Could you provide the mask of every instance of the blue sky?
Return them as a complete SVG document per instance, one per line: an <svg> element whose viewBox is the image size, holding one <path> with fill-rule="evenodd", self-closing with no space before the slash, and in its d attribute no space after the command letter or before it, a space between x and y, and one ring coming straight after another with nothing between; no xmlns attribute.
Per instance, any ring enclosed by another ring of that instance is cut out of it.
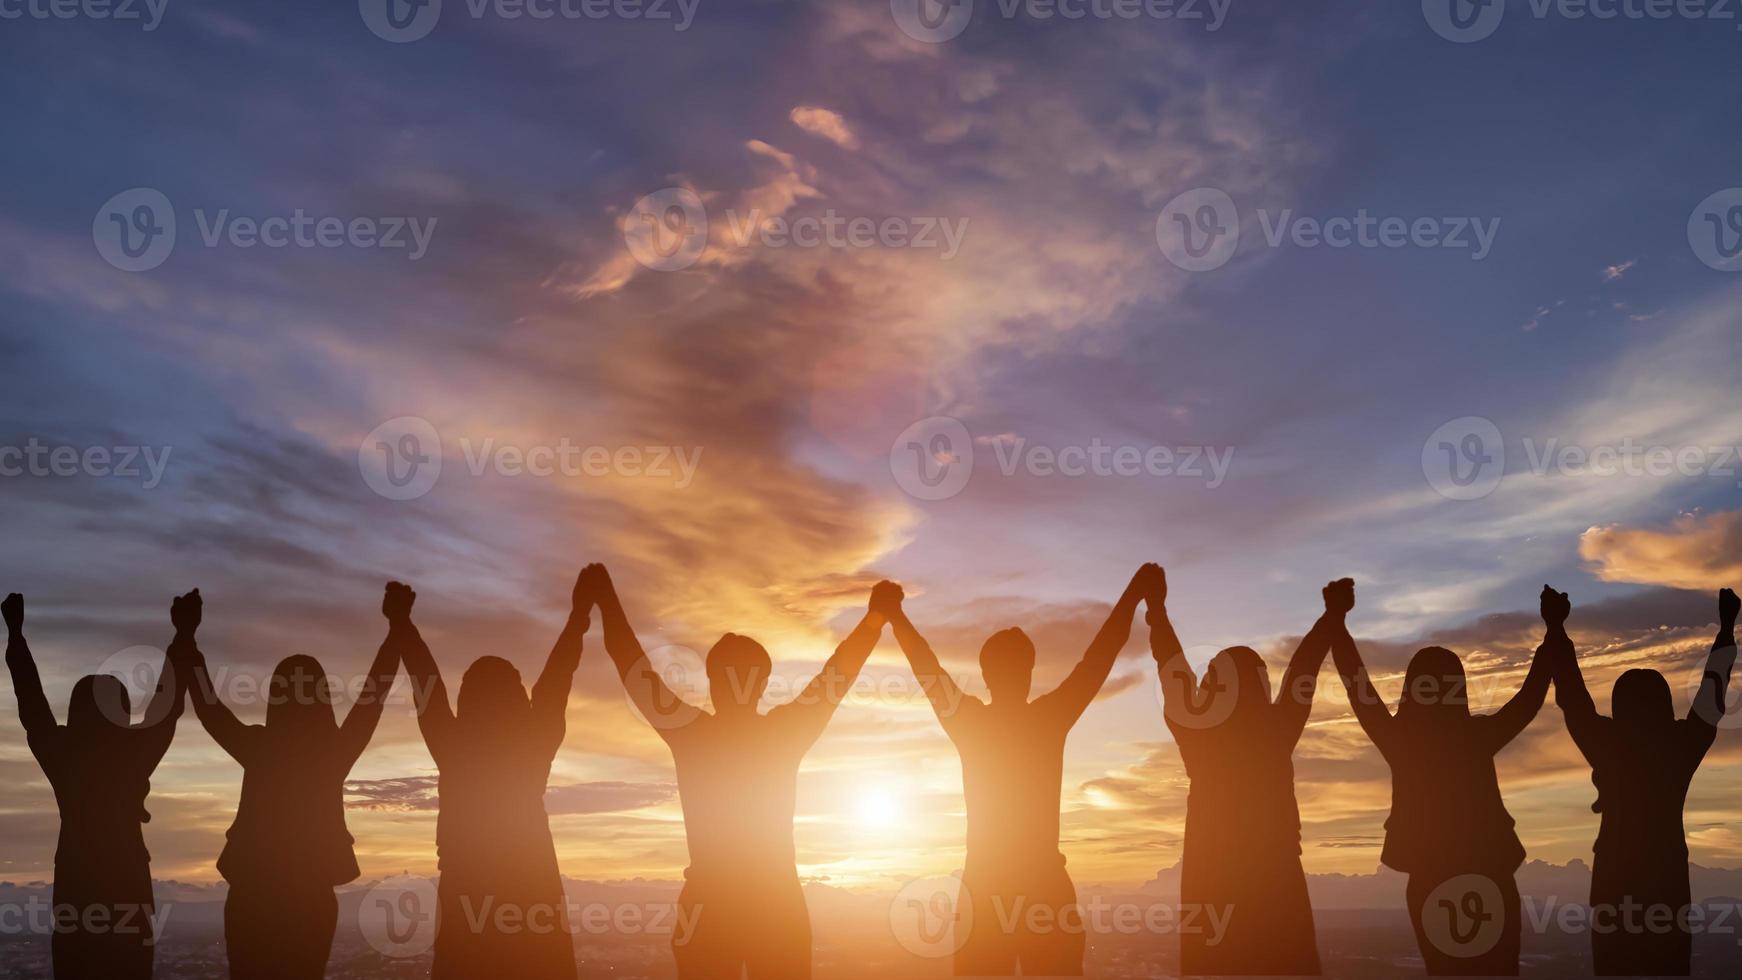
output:
<svg viewBox="0 0 1742 980"><path fill-rule="evenodd" d="M1138 563L1163 561L1188 646L1271 645L1310 626L1325 579L1358 578L1357 630L1393 657L1442 634L1499 683L1518 675L1541 582L1572 591L1608 672L1651 661L1680 681L1710 634L1709 591L1738 578L1738 476L1533 474L1524 442L1710 449L1742 442L1736 375L1742 281L1703 262L1688 240L1689 217L1710 194L1742 184L1734 21L1537 18L1516 2L1491 38L1459 45L1434 34L1417 3L1233 2L1219 30L1176 20L1005 20L984 0L959 38L933 45L902 34L885 2L700 4L688 29L638 19L511 21L450 0L428 38L396 45L371 34L354 6L170 2L157 29L86 20L0 21L10 136L0 154L0 444L169 447L162 485L115 477L10 477L5 589L24 592L57 707L72 679L119 651L165 641L168 595L198 584L208 597L208 647L246 672L310 651L340 675L367 662L381 582L411 580L449 670L491 651L534 669L562 616L569 576L586 560L610 562L649 641L702 650L727 628L760 636L800 678L820 660L878 577L899 578L967 673L980 637L1017 622L1047 640L1042 682L1061 675ZM960 822L931 823L916 845L858 819L833 788L876 783L912 818L959 809L948 748L921 707L903 702L842 714L807 775L801 862L850 881L949 866ZM1066 791L1073 864L1105 879L1140 880L1174 860L1182 775L1160 726L1140 634L1112 692L1073 739ZM558 817L569 873L673 875L683 862L667 763L590 656L556 782L599 796ZM1364 759L1357 774L1301 768L1307 836L1358 844L1307 851L1314 870L1370 869L1384 776L1327 682L1305 753ZM208 878L237 775L191 724L159 776L159 873ZM1532 851L1562 861L1589 848L1588 782L1549 708L1512 763ZM1317 220L1370 215L1499 222L1491 249L1266 247L1263 225L1284 212ZM1001 476L999 448L1088 446L1215 447L1233 454L1226 478ZM468 474L467 450L567 441L585 446L682 448L699 453L692 482L638 473L543 478ZM283 217L411 219L433 227L427 249L204 246L198 226L214 216ZM806 248L731 240L734 222L830 213L964 227L959 254L907 247ZM2 876L46 875L52 839L46 796L9 714L0 714ZM1157 247L1157 217L1177 195L1205 186L1228 192L1241 215L1241 249L1220 269L1185 272ZM892 478L892 441L929 417L957 418L976 437L974 478L952 498L920 501ZM1505 441L1507 477L1480 500L1447 500L1423 476L1423 445L1444 422L1488 418ZM636 263L621 231L642 196L683 187L706 205L711 233L693 266L668 273ZM409 415L441 436L444 476L426 496L396 502L370 491L357 452L377 425ZM179 236L166 262L142 273L107 265L91 232L113 195L143 186L172 201ZM411 804L353 818L367 870L424 861L427 816ZM1742 783L1706 774L1691 805L1696 860L1742 863L1742 839L1722 829ZM382 780L429 771L408 717L391 718L358 776ZM890 647L871 672L903 673Z"/></svg>

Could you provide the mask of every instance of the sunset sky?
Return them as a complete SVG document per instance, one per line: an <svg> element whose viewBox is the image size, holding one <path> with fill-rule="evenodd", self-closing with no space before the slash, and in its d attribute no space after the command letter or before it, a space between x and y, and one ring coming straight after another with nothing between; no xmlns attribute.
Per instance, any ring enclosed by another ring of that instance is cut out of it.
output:
<svg viewBox="0 0 1742 980"><path fill-rule="evenodd" d="M207 601L202 649L232 677L263 679L282 656L312 653L343 680L362 672L382 637L381 585L396 577L418 589L417 619L452 684L477 655L510 657L530 682L561 625L576 570L607 562L647 649L684 671L727 629L759 638L776 657L775 703L813 674L885 576L905 584L910 614L955 673L972 681L984 637L1020 624L1040 646L1037 691L1062 679L1139 563L1168 568L1171 612L1195 662L1237 642L1265 651L1275 676L1336 576L1358 580L1352 626L1388 697L1410 652L1432 641L1462 653L1485 707L1511 694L1541 633L1534 598L1545 582L1572 593L1573 627L1600 708L1620 669L1658 666L1685 706L1716 624L1716 588L1742 585L1741 441L1742 278L1705 263L1688 230L1703 200L1742 182L1735 22L1538 19L1517 2L1492 38L1457 44L1435 33L1416 2L1233 0L1223 21L1005 18L985 0L960 35L938 44L910 37L881 0L700 1L692 21L511 19L452 0L427 38L395 44L373 34L355 5L170 0L157 27L90 21L0 21L8 134L0 155L0 446L151 447L162 477L4 475L0 591L27 595L28 633L59 714L77 675L147 661L169 640L169 597L198 585ZM961 867L964 824L956 755L887 638L801 772L796 832L802 874L873 888ZM1139 622L1129 649L1067 746L1062 849L1078 882L1141 883L1178 861L1187 789ZM565 875L675 879L687 861L669 753L625 700L596 630L589 635L548 800ZM1296 761L1307 870L1369 874L1376 866L1390 783L1329 668ZM350 823L365 876L434 871L433 766L402 697L359 765ZM189 715L154 780L147 837L157 878L211 882L241 775ZM1589 774L1551 704L1500 760L1502 788L1532 858L1587 861L1597 825ZM57 813L0 682L0 881L51 877ZM297 214L410 220L430 231L426 248L206 245L203 225ZM1495 231L1490 248L1270 246L1266 231L1292 218L1470 219ZM1694 781L1686 816L1694 862L1742 868L1742 734L1729 728ZM1238 207L1242 244L1226 266L1186 272L1157 245L1162 209L1195 188L1223 190ZM1093 446L1214 450L1223 475L1064 475L999 463L1017 451ZM106 201L148 187L174 202L176 247L156 269L124 272L98 250ZM1430 478L1436 429L1466 416L1490 420L1504 438L1505 479L1479 500L1451 499ZM427 494L399 501L374 492L362 471L378 426L410 416L439 434L443 473ZM972 479L953 497L920 500L899 481L904 430L934 416L958 420L974 440ZM705 205L710 229L685 268L665 272L636 260L637 200L674 187ZM892 242L805 247L746 228L830 215L960 231L955 251ZM1693 450L1711 465L1627 476L1532 463L1552 445ZM641 463L548 477L469 465L477 453L565 446L641 450Z"/></svg>

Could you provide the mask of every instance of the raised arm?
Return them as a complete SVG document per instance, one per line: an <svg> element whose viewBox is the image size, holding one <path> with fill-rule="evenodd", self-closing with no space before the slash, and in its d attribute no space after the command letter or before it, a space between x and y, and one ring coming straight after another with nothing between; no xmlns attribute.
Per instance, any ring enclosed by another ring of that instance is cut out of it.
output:
<svg viewBox="0 0 1742 980"><path fill-rule="evenodd" d="M382 612L388 623L388 634L381 644L355 701L349 710L341 727L340 744L344 760L353 766L367 748L383 714L399 669L404 643L396 633L401 624L408 622L415 594L403 586L396 590L390 585L384 592Z"/></svg>
<svg viewBox="0 0 1742 980"><path fill-rule="evenodd" d="M1532 721L1543 705L1558 662L1565 658L1559 655L1562 650L1545 642L1535 653L1528 673L1518 692L1501 708L1491 716L1493 747L1496 752L1518 736ZM1556 592L1545 584L1541 599L1545 622L1558 622L1563 625L1571 604L1565 594Z"/></svg>
<svg viewBox="0 0 1742 980"><path fill-rule="evenodd" d="M602 564L589 564L582 571L578 587L584 594L584 600L597 607L601 623L605 647L631 699L645 718L663 738L668 738L702 714L701 708L685 700L669 687L648 659L625 613L607 569Z"/></svg>
<svg viewBox="0 0 1742 980"><path fill-rule="evenodd" d="M1157 581L1165 582L1160 565L1149 563L1141 566L1133 576L1079 663L1055 690L1037 700L1067 726L1075 723L1101 689L1128 640L1137 604L1157 591Z"/></svg>
<svg viewBox="0 0 1742 980"><path fill-rule="evenodd" d="M880 582L873 588L872 597L864 617L841 643L822 669L805 687L793 701L770 710L767 716L794 727L798 739L813 741L819 737L839 705L845 698L880 638L887 619L881 609L900 599L891 599L891 589L900 590L893 583Z"/></svg>
<svg viewBox="0 0 1742 980"><path fill-rule="evenodd" d="M578 668L582 654L584 637L589 627L590 594L584 589L582 577L578 575L571 593L571 612L549 655L545 666L533 688L531 700L535 726L554 747L560 746L566 731L566 711L575 673Z"/></svg>
<svg viewBox="0 0 1742 980"><path fill-rule="evenodd" d="M1354 580L1345 578L1329 583L1322 591L1326 611L1298 645L1283 675L1282 686L1277 702L1277 710L1282 734L1292 742L1298 741L1310 716L1316 692L1317 679L1331 647L1332 637L1346 630L1346 615L1354 607Z"/></svg>
<svg viewBox="0 0 1742 980"><path fill-rule="evenodd" d="M1689 718L1713 729L1713 737L1726 709L1726 693L1737 654L1734 628L1741 603L1735 591L1724 589L1719 593L1720 627L1709 655L1700 687L1690 711Z"/></svg>
<svg viewBox="0 0 1742 980"><path fill-rule="evenodd" d="M389 582L383 608L384 613L389 613L389 643L395 648L406 669L412 688L420 729L428 746L435 752L445 745L453 729L455 721L450 700L438 666L411 618L411 612L417 593L399 582Z"/></svg>
<svg viewBox="0 0 1742 980"><path fill-rule="evenodd" d="M1586 685L1573 643L1564 626L1570 612L1570 600L1565 593L1556 593L1546 587L1540 602L1546 632L1538 656L1545 654L1552 660L1552 675L1556 703L1562 713L1570 735L1588 759L1592 753L1604 720L1598 711Z"/></svg>
<svg viewBox="0 0 1742 980"><path fill-rule="evenodd" d="M246 725L224 704L211 679L205 658L192 636L178 639L169 648L169 660L175 670L188 677L189 695L197 717L209 735L228 755L244 766L248 764L251 745L258 728Z"/></svg>
<svg viewBox="0 0 1742 980"><path fill-rule="evenodd" d="M1374 687L1354 640L1346 627L1333 632L1331 639L1332 657L1346 688L1353 713L1370 740L1384 752L1389 746L1392 717L1391 712Z"/></svg>
<svg viewBox="0 0 1742 980"><path fill-rule="evenodd" d="M946 732L951 731L958 712L966 701L982 704L978 699L966 694L944 668L928 643L908 618L902 605L904 594L899 586L892 585L892 589L872 592L874 607L883 613L915 676Z"/></svg>
<svg viewBox="0 0 1742 980"><path fill-rule="evenodd" d="M177 669L174 657L166 651L152 698L148 703L142 721L129 732L139 758L148 770L153 770L168 750L173 740L177 724L185 708L189 672ZM168 650L196 647L196 632L202 617L202 600L197 589L172 600L171 619L175 632Z"/></svg>
<svg viewBox="0 0 1742 980"><path fill-rule="evenodd" d="M1153 581L1150 594L1146 598L1146 619L1150 629L1150 648L1156 664L1163 697L1164 714L1170 727L1190 729L1201 727L1199 716L1207 706L1198 704L1199 679L1185 656L1183 647L1165 608L1166 588L1165 572Z"/></svg>
<svg viewBox="0 0 1742 980"><path fill-rule="evenodd" d="M23 596L12 592L0 605L8 635L6 660L17 699L21 723L28 737L37 738L50 737L58 725L43 689L39 672L23 634L24 608Z"/></svg>

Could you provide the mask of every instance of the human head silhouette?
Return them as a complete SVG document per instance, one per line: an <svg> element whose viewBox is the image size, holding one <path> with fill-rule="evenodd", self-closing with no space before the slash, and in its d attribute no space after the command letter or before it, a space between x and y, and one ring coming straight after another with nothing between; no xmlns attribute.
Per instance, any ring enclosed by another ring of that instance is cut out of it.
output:
<svg viewBox="0 0 1742 980"><path fill-rule="evenodd" d="M710 695L715 711L720 713L755 712L767 687L772 669L771 658L765 649L753 639L728 632L710 650L706 658L706 670L710 686Z"/></svg>
<svg viewBox="0 0 1742 980"><path fill-rule="evenodd" d="M1412 658L1406 670L1400 710L1427 717L1467 717L1469 713L1466 676L1460 658L1450 650L1437 646L1420 649Z"/></svg>
<svg viewBox="0 0 1742 980"><path fill-rule="evenodd" d="M474 734L511 731L530 714L530 702L517 669L507 660L493 656L484 656L474 661L463 675L457 702L456 719L461 726Z"/></svg>
<svg viewBox="0 0 1742 980"><path fill-rule="evenodd" d="M131 724L131 705L129 692L121 678L111 675L87 675L75 683L68 710L68 730L79 737L98 738L125 728Z"/></svg>
<svg viewBox="0 0 1742 980"><path fill-rule="evenodd" d="M1031 689L1036 656L1035 647L1026 633L1019 628L1010 628L994 634L984 643L979 659L983 677L993 702L1026 703Z"/></svg>
<svg viewBox="0 0 1742 980"><path fill-rule="evenodd" d="M303 734L334 730L337 726L331 687L326 672L315 658L303 654L284 658L276 667L271 680L268 695L266 724L269 731Z"/></svg>
<svg viewBox="0 0 1742 980"><path fill-rule="evenodd" d="M1271 703L1269 671L1261 656L1249 647L1238 646L1222 650L1212 659L1205 673L1202 686L1205 697L1204 712L1212 717L1237 721L1249 717Z"/></svg>
<svg viewBox="0 0 1742 980"><path fill-rule="evenodd" d="M1629 727L1640 728L1664 726L1675 721L1673 698L1669 684L1659 671L1648 669L1629 669L1618 678L1612 692L1612 712L1617 724Z"/></svg>

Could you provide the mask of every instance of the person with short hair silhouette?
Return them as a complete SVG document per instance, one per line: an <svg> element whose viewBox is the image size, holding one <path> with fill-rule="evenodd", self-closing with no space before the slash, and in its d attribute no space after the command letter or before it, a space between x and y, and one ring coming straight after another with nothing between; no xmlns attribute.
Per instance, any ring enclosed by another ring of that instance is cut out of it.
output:
<svg viewBox="0 0 1742 980"><path fill-rule="evenodd" d="M967 815L967 853L957 905L957 943L955 975L1082 975L1086 936L1075 889L1059 846L1064 747L1071 729L1101 689L1128 640L1135 609L1162 573L1158 565L1145 564L1136 572L1078 664L1055 690L1029 701L1036 655L1032 640L1018 627L997 632L985 642L979 658L990 701L965 694L903 611L900 592L890 596L886 613L895 635L944 730L960 753Z"/></svg>
<svg viewBox="0 0 1742 980"><path fill-rule="evenodd" d="M1389 764L1393 798L1380 862L1407 875L1406 896L1412 924L1429 976L1516 976L1522 930L1521 902L1514 875L1526 857L1499 788L1494 757L1530 724L1546 699L1554 662L1547 640L1539 646L1520 690L1498 711L1483 716L1470 713L1463 662L1454 652L1437 646L1418 650L1406 668L1402 696L1394 716L1372 684L1352 636L1344 628L1332 637L1332 657L1345 683L1355 718Z"/></svg>
<svg viewBox="0 0 1742 980"><path fill-rule="evenodd" d="M771 657L751 638L727 632L705 658L713 711L690 704L668 686L646 658L604 565L592 564L582 570L583 589L599 609L605 645L632 700L668 746L673 756L690 860L678 901L684 917L695 916L692 930L674 934L672 945L680 980L802 980L811 976L811 928L797 869L793 835L798 771L803 758L824 730L878 642L885 620L879 605L897 587L884 581L873 589L871 608L795 700L760 713L757 709L772 670Z"/></svg>
<svg viewBox="0 0 1742 980"><path fill-rule="evenodd" d="M390 634L412 682L420 729L438 769L438 909L432 980L558 980L573 980L577 972L564 890L544 801L551 765L565 737L567 703L589 623L577 579L569 616L529 697L516 668L495 655L477 658L463 675L456 708L452 706L439 669L409 615L416 595L410 589L390 613Z"/></svg>
<svg viewBox="0 0 1742 980"><path fill-rule="evenodd" d="M57 723L23 632L23 596L13 592L0 605L8 635L6 658L29 746L54 791L61 821L54 866L52 960L55 980L147 980L152 976L155 944L153 887L142 825L151 819L145 808L151 776L171 744L182 708L186 674L175 670L167 655L142 721L133 723L129 693L120 677L90 674L75 683L64 727ZM172 601L171 617L175 632L172 644L192 643L202 615L198 589Z"/></svg>
<svg viewBox="0 0 1742 980"><path fill-rule="evenodd" d="M361 875L344 815L344 783L375 732L400 663L394 630L410 610L411 591L395 583L387 586L382 608L391 627L343 724L336 718L328 676L318 660L302 655L282 659L271 676L264 725L244 724L222 700L213 683L204 656L192 639L171 649L177 671L191 678L190 699L206 732L245 770L238 809L216 868L229 886L224 909L225 942L231 976L237 980L317 980L324 975L338 921L337 888Z"/></svg>
<svg viewBox="0 0 1742 980"><path fill-rule="evenodd" d="M1593 970L1598 976L1686 976L1691 973L1692 933L1688 912L1692 902L1683 811L1691 780L1716 737L1736 656L1734 629L1740 603L1735 592L1726 588L1719 593L1719 627L1697 693L1685 719L1676 719L1670 686L1659 671L1629 669L1614 683L1611 716L1600 715L1584 682L1571 639L1563 626L1571 606L1565 593L1557 593L1552 609L1545 601L1551 641L1557 648L1554 691L1572 737L1590 766L1598 797L1592 808L1602 819L1595 844L1590 894Z"/></svg>
<svg viewBox="0 0 1742 980"><path fill-rule="evenodd" d="M1300 642L1284 673L1281 693L1272 701L1269 672L1261 656L1246 646L1222 650L1211 660L1200 685L1166 612L1166 579L1162 575L1146 602L1152 649L1160 677L1165 717L1190 779L1180 885L1181 907L1224 911L1227 923L1221 934L1181 929L1181 975L1317 976L1321 971L1312 908L1301 858L1301 828L1292 757L1312 711L1319 671L1355 600L1353 580L1341 578L1322 589L1325 612Z"/></svg>

